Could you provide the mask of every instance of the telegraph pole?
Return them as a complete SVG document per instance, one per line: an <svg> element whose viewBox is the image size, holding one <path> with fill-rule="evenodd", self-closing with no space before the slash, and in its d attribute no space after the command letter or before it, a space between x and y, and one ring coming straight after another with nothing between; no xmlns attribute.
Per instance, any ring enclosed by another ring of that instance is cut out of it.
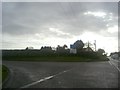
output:
<svg viewBox="0 0 120 90"><path fill-rule="evenodd" d="M88 42L88 52L89 50L89 40Z"/></svg>
<svg viewBox="0 0 120 90"><path fill-rule="evenodd" d="M96 40L94 40L95 51L96 53Z"/></svg>
<svg viewBox="0 0 120 90"><path fill-rule="evenodd" d="M88 49L89 47L89 40L88 42Z"/></svg>

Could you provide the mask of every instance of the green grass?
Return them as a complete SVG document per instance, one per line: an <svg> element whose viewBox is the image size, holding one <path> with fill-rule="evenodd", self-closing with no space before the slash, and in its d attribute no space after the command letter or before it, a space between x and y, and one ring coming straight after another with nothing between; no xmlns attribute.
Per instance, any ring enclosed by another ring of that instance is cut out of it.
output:
<svg viewBox="0 0 120 90"><path fill-rule="evenodd" d="M76 56L63 56L49 57L51 56L45 57L40 57L36 56L38 57L26 56L28 57L7 57L3 58L3 60L7 60L18 61L39 61L43 62L41 61L54 62L84 62L97 61L104 61L109 60L105 57L95 58L91 58Z"/></svg>
<svg viewBox="0 0 120 90"><path fill-rule="evenodd" d="M2 83L2 65L0 63L0 83Z"/></svg>
<svg viewBox="0 0 120 90"><path fill-rule="evenodd" d="M7 78L8 74L8 68L6 66L2 65L2 82Z"/></svg>

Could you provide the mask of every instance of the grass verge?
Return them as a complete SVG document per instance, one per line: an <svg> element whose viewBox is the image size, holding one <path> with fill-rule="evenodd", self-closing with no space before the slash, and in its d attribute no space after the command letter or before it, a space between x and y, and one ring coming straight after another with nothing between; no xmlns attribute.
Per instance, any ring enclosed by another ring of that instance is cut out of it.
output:
<svg viewBox="0 0 120 90"><path fill-rule="evenodd" d="M64 56L50 57L36 57L28 56L30 57L26 56L28 57L7 57L3 58L3 60L7 60L12 61L10 60L15 61L42 61L40 62L44 61L45 63L45 61L50 62L85 62L98 61L107 61L109 60L105 57L95 58L90 58L75 56Z"/></svg>
<svg viewBox="0 0 120 90"><path fill-rule="evenodd" d="M6 66L2 65L2 81L3 83L8 76L8 72L9 74L8 68Z"/></svg>

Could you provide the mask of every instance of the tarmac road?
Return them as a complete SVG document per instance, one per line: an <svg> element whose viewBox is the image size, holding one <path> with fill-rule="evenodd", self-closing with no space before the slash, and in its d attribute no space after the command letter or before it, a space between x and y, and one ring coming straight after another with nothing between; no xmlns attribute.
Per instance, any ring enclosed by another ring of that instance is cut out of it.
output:
<svg viewBox="0 0 120 90"><path fill-rule="evenodd" d="M3 61L3 65L4 63L10 70L11 71L9 80L8 81L3 87L4 88L43 88L118 88L118 75L119 71L112 65L107 61L99 62L32 62L14 61Z"/></svg>

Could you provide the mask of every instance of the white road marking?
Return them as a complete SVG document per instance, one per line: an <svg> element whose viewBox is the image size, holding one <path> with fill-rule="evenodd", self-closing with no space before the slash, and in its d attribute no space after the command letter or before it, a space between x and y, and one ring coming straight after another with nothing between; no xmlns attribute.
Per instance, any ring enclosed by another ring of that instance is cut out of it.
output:
<svg viewBox="0 0 120 90"><path fill-rule="evenodd" d="M107 61L111 64L110 65L114 66L120 73L120 69L109 61Z"/></svg>
<svg viewBox="0 0 120 90"><path fill-rule="evenodd" d="M54 75L50 76L44 78L34 82L21 87L19 88L27 88L34 85L45 81L55 77L56 76L62 74L71 70L72 69L68 70L67 70Z"/></svg>
<svg viewBox="0 0 120 90"><path fill-rule="evenodd" d="M118 70L120 73L120 69L117 67L116 67Z"/></svg>
<svg viewBox="0 0 120 90"><path fill-rule="evenodd" d="M112 65L110 61L108 61L110 65Z"/></svg>

